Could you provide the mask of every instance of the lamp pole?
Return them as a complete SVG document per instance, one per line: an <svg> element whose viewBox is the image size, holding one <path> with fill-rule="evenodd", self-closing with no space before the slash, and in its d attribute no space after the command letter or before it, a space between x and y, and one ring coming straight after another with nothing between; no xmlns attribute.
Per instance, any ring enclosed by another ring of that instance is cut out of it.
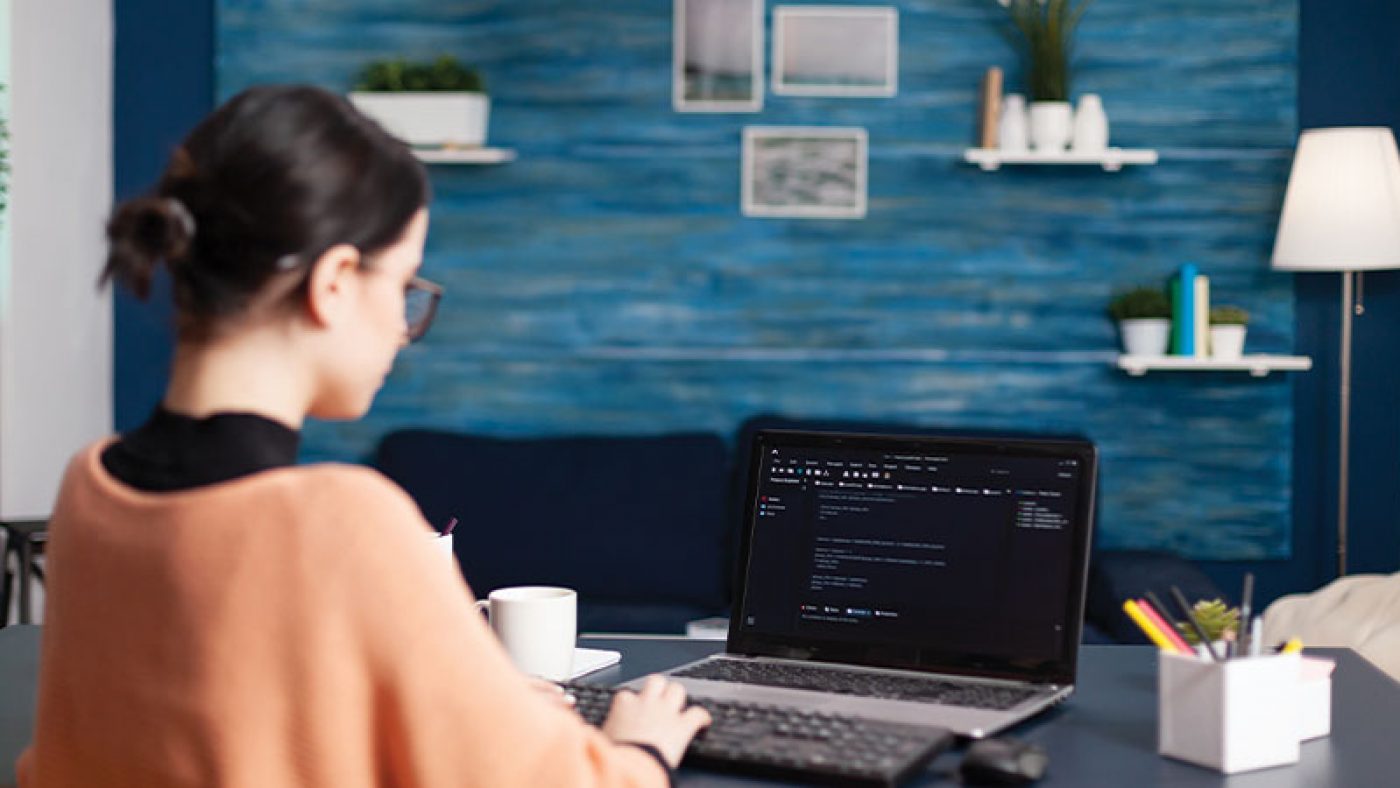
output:
<svg viewBox="0 0 1400 788"><path fill-rule="evenodd" d="M1345 576L1347 568L1349 468L1349 416L1351 392L1352 324L1354 305L1352 271L1343 271L1341 346L1340 414L1339 429L1339 469L1337 515L1337 569L1339 577Z"/></svg>

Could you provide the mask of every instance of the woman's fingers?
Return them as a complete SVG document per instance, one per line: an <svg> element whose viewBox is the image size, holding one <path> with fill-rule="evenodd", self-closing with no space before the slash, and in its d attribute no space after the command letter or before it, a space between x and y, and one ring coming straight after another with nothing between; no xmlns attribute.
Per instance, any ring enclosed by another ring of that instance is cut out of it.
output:
<svg viewBox="0 0 1400 788"><path fill-rule="evenodd" d="M532 689L547 696L550 701L566 708L571 708L575 705L576 699L561 687L551 682L536 678L531 678L530 683Z"/></svg>
<svg viewBox="0 0 1400 788"><path fill-rule="evenodd" d="M682 723L686 725L691 736L712 723L712 718L707 710L699 706L691 706L684 711L681 716Z"/></svg>
<svg viewBox="0 0 1400 788"><path fill-rule="evenodd" d="M644 682L639 694L645 697L656 697L661 695L666 690L668 682L662 677L654 674L647 677Z"/></svg>

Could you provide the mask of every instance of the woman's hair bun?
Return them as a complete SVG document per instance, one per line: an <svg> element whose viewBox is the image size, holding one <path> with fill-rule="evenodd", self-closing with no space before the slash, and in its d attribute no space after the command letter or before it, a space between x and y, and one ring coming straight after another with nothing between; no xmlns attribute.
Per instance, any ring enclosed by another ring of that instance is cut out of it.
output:
<svg viewBox="0 0 1400 788"><path fill-rule="evenodd" d="M194 237L195 222L187 207L175 198L147 196L126 201L116 208L107 225L109 253L101 281L115 280L143 300L147 297L156 269L160 263L180 260L188 254Z"/></svg>

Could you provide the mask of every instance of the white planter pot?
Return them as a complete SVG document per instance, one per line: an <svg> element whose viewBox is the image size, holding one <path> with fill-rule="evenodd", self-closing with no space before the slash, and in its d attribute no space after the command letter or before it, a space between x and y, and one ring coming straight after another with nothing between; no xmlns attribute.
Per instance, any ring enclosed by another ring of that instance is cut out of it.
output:
<svg viewBox="0 0 1400 788"><path fill-rule="evenodd" d="M1210 330L1210 352L1212 357L1224 359L1237 359L1242 356L1247 327L1242 325L1211 325Z"/></svg>
<svg viewBox="0 0 1400 788"><path fill-rule="evenodd" d="M1071 136L1073 112L1069 102L1053 102L1037 101L1030 104L1030 143L1037 152L1055 152L1064 151L1070 142Z"/></svg>
<svg viewBox="0 0 1400 788"><path fill-rule="evenodd" d="M1125 353L1132 355L1155 356L1166 355L1170 343L1171 319L1129 319L1119 323Z"/></svg>
<svg viewBox="0 0 1400 788"><path fill-rule="evenodd" d="M436 92L401 92L397 93L350 93L350 100L362 112L379 122L387 131L411 145L477 147L485 145L489 118L490 100L487 95L478 93Z"/></svg>
<svg viewBox="0 0 1400 788"><path fill-rule="evenodd" d="M1080 99L1074 114L1072 137L1072 150L1081 153L1101 153L1108 147L1109 129L1108 120L1100 97L1095 94L1084 94Z"/></svg>
<svg viewBox="0 0 1400 788"><path fill-rule="evenodd" d="M1004 151L1015 152L1024 152L1028 145L1028 121L1024 96L1012 93L1005 96L1002 100L1000 114L998 134L999 148Z"/></svg>

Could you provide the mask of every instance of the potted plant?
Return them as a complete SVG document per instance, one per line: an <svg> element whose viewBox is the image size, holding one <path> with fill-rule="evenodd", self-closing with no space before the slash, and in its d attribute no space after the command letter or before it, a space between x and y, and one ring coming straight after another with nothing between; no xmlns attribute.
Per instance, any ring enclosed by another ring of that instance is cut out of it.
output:
<svg viewBox="0 0 1400 788"><path fill-rule="evenodd" d="M1210 353L1215 358L1235 359L1242 356L1249 314L1246 310L1236 306L1220 305L1210 309Z"/></svg>
<svg viewBox="0 0 1400 788"><path fill-rule="evenodd" d="M1157 356L1166 355L1169 346L1171 331L1171 302L1162 288L1138 287L1115 296L1110 303L1108 310L1110 317L1119 324L1125 353L1132 355Z"/></svg>
<svg viewBox="0 0 1400 788"><path fill-rule="evenodd" d="M429 62L412 62L401 59L373 61L362 70L350 99L359 110L372 117L389 131L411 145L423 147L475 147L485 145L490 104L484 80L478 71L445 54Z"/></svg>
<svg viewBox="0 0 1400 788"><path fill-rule="evenodd" d="M1199 600L1192 606L1191 615L1212 643L1221 644L1229 637L1238 637L1240 624L1240 612L1239 608L1229 606L1220 599ZM1184 623L1176 623L1178 631L1189 644L1194 645L1201 641L1194 628Z"/></svg>
<svg viewBox="0 0 1400 788"><path fill-rule="evenodd" d="M998 0L1008 7L1014 28L1019 34L1030 97L1030 142L1039 151L1062 151L1070 144L1073 112L1070 102L1070 64L1073 34L1090 0L1081 0L1077 4L1070 0Z"/></svg>

